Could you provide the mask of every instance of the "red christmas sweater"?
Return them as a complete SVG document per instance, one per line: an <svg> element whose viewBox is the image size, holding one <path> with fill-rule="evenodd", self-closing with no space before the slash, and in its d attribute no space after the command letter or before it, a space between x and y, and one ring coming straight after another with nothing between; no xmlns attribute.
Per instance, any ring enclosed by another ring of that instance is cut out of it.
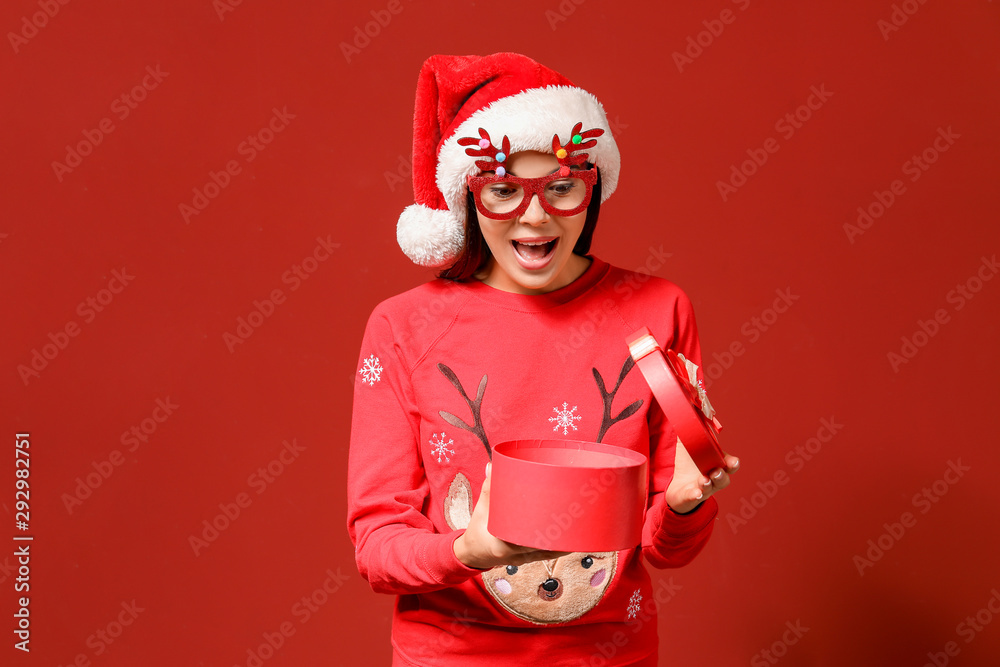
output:
<svg viewBox="0 0 1000 667"><path fill-rule="evenodd" d="M376 592L398 594L391 637L398 663L418 665L482 665L529 659L545 665L656 664L657 644L655 596L643 560L657 568L683 567L703 548L711 533L718 506L712 497L686 516L669 510L662 496L673 474L676 437L630 358L624 337L646 325L664 348L671 347L700 365L700 350L691 303L678 286L666 280L619 269L593 257L589 269L571 285L540 296L503 292L480 282L433 281L382 302L369 318L362 345L354 397L348 481L348 526L359 570ZM628 448L650 456L649 500L641 545L627 551L571 554L556 561L550 576L543 562L481 570L466 567L454 556L453 543L465 528L482 485L492 445L512 439L557 437L596 441ZM537 587L552 575L565 589L556 600L542 599Z"/></svg>

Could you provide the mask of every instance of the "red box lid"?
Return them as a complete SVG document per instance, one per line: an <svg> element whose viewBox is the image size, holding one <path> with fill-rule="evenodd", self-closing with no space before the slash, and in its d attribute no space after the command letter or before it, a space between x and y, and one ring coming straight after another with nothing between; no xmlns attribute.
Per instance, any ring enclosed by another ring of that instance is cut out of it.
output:
<svg viewBox="0 0 1000 667"><path fill-rule="evenodd" d="M700 397L697 389L689 380L685 364L674 350L669 349L664 353L647 327L643 327L626 339L632 356L650 387L653 394L671 426L701 472L707 475L714 469L725 468L724 454L719 443L717 433L722 428L717 419L707 417L702 410Z"/></svg>

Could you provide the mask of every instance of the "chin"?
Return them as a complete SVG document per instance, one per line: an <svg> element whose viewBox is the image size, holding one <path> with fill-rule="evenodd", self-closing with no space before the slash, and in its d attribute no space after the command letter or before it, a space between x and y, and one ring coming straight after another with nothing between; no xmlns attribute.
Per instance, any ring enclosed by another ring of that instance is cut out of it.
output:
<svg viewBox="0 0 1000 667"><path fill-rule="evenodd" d="M515 263L511 266L497 266L506 275L507 282L518 291L525 293L543 293L555 290L564 286L562 279L566 272L569 263L570 257L564 258L553 258L552 262L542 270L532 270L526 269ZM566 279L564 284L569 284L570 280Z"/></svg>
<svg viewBox="0 0 1000 667"><path fill-rule="evenodd" d="M555 280L551 277L539 277L535 276L529 277L524 277L519 276L514 280L524 293L543 293L555 290L554 289Z"/></svg>

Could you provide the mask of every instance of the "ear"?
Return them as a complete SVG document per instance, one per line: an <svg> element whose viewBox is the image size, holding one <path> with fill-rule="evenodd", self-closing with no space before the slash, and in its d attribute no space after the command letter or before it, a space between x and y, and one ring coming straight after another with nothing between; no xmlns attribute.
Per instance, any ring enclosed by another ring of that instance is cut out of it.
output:
<svg viewBox="0 0 1000 667"><path fill-rule="evenodd" d="M444 501L444 514L448 526L454 530L467 528L470 522L473 509L472 489L468 479L463 473L457 473L450 486L449 491Z"/></svg>

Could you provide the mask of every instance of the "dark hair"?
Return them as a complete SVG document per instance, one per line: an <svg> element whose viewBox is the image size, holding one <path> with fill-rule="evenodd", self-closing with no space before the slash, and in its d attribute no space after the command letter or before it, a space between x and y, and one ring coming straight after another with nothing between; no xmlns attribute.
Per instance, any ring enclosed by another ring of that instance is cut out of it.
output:
<svg viewBox="0 0 1000 667"><path fill-rule="evenodd" d="M484 268L492 256L491 252L482 235L479 225L474 197L471 191L467 191L466 200L467 214L465 224L465 241L462 249L454 263L440 272L437 277L460 282L467 281ZM601 202L602 184L600 171L598 168L596 181L593 187L591 198L587 208L584 226L580 236L572 252L582 256L589 253L595 228L598 220Z"/></svg>

